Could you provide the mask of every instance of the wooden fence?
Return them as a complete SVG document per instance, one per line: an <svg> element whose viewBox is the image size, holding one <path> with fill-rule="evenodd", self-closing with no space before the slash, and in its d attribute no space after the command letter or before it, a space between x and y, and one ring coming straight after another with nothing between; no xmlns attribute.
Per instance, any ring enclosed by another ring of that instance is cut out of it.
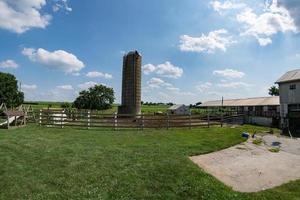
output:
<svg viewBox="0 0 300 200"><path fill-rule="evenodd" d="M224 115L218 116L207 113L202 114L180 115L158 114L143 114L132 116L134 115L108 114L103 114L93 111L74 111L44 110L40 110L38 121L41 126L54 127L58 127L62 128L67 127L76 127L89 129L92 128L110 128L114 129L131 128L143 129L146 128L163 128L167 129L172 128L181 128L185 127L189 128L196 127L200 127L223 126L223 123L234 120L236 118L243 118L243 115Z"/></svg>

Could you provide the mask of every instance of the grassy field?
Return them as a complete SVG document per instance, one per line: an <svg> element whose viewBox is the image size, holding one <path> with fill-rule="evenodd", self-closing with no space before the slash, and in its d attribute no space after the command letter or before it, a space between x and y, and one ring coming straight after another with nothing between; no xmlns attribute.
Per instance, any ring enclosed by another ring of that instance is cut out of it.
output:
<svg viewBox="0 0 300 200"><path fill-rule="evenodd" d="M230 128L193 129L159 130L132 131L85 130L57 129L45 128L31 125L25 128L10 130L0 130L0 199L165 199L213 199L217 200L228 199L242 200L247 199L263 199L267 200L274 199L282 199L295 200L300 198L300 181L290 183L280 187L262 192L251 194L246 194L235 192L211 176L205 173L188 159L189 155L203 154L223 149L244 141L240 136L241 131L261 131L265 128L246 126L234 129Z"/></svg>

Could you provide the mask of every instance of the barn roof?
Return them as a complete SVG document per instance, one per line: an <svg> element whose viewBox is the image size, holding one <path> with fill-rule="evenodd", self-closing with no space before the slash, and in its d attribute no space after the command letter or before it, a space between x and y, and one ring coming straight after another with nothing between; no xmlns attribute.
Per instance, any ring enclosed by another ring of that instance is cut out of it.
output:
<svg viewBox="0 0 300 200"><path fill-rule="evenodd" d="M223 102L223 106L226 107L246 106L278 106L280 105L280 101L278 96L274 96L276 97L260 97L256 98L238 99L234 99L224 100ZM204 103L199 106L201 107L221 107L222 105L222 100L218 100L214 101L209 101Z"/></svg>
<svg viewBox="0 0 300 200"><path fill-rule="evenodd" d="M294 70L286 72L280 79L275 82L277 83L282 83L294 81L300 80L300 69L296 69L298 70Z"/></svg>
<svg viewBox="0 0 300 200"><path fill-rule="evenodd" d="M176 110L183 106L186 106L183 104L176 104L178 105L174 105L168 108L168 110Z"/></svg>

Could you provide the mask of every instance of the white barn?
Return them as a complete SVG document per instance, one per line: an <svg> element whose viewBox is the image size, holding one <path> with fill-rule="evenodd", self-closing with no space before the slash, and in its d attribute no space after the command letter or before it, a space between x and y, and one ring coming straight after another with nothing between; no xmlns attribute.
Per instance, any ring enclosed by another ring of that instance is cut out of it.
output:
<svg viewBox="0 0 300 200"><path fill-rule="evenodd" d="M168 109L168 114L175 115L186 115L190 114L190 111L189 107L188 107L183 104L177 104L179 105L174 105L169 108Z"/></svg>

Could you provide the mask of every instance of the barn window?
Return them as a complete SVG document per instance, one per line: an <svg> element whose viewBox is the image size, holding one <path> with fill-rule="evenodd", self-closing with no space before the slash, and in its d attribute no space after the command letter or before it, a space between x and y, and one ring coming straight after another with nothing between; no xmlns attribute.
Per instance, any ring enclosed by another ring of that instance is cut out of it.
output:
<svg viewBox="0 0 300 200"><path fill-rule="evenodd" d="M296 84L292 84L291 86L290 84L290 90L295 90L296 88Z"/></svg>

